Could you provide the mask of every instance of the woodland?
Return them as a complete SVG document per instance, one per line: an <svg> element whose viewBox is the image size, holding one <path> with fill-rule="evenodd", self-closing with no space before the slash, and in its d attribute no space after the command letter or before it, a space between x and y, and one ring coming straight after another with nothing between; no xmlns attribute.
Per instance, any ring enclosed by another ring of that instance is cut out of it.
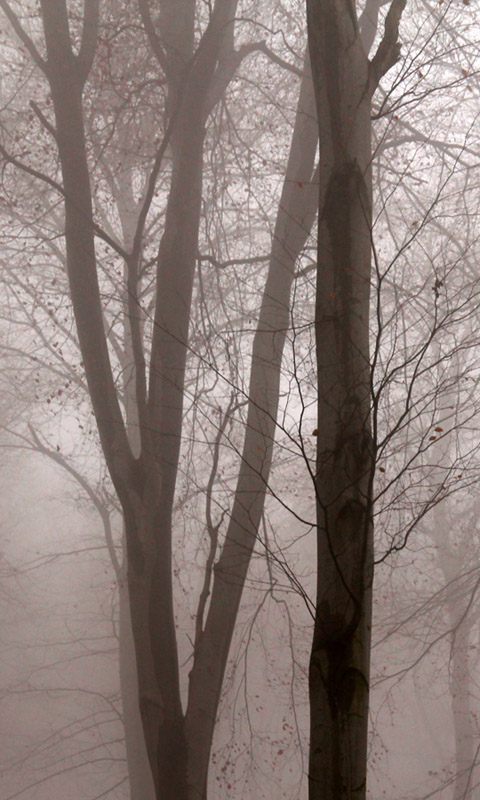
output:
<svg viewBox="0 0 480 800"><path fill-rule="evenodd" d="M0 797L4 800L404 800L476 800L480 783L479 591L480 587L480 159L480 10L469 0L0 0L0 449Z"/></svg>

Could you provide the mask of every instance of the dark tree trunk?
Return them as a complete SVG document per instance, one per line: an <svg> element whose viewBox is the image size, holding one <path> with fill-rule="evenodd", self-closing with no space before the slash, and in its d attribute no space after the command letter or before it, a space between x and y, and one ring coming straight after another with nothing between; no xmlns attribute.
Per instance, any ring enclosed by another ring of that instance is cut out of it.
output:
<svg viewBox="0 0 480 800"><path fill-rule="evenodd" d="M354 0L307 0L308 33L319 124L320 152L320 188L318 238L318 265L315 322L318 380L318 441L316 473L318 576L315 624L311 655L309 681L311 720L309 779L309 800L363 800L366 796L366 766L369 696L369 674L373 554L372 485L374 470L374 445L371 432L371 368L369 350L369 334L371 251L371 98L378 80L398 56L396 45L399 11L371 63L367 57L358 25Z"/></svg>
<svg viewBox="0 0 480 800"><path fill-rule="evenodd" d="M154 789L150 767L145 747L142 723L139 711L138 690L138 681L134 643L131 626L127 579L125 575L119 586L119 670L125 737L125 743L130 792L130 800L154 800Z"/></svg>

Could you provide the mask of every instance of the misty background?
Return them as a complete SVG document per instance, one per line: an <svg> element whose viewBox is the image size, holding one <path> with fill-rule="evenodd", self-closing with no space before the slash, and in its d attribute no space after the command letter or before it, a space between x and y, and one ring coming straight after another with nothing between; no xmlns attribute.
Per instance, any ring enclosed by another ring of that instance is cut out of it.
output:
<svg viewBox="0 0 480 800"><path fill-rule="evenodd" d="M174 741L179 725L200 726L190 741L208 740L194 711L209 697L212 740L202 798L308 798L309 676L317 580L316 514L317 402L322 393L315 339L316 282L324 280L317 248L319 161L315 92L306 51L308 31L304 3L282 0L231 3L102 1L93 36L95 2L0 2L1 307L0 622L0 797L5 800L183 799L171 789L155 796L142 727L163 725L159 707L174 721L164 741ZM368 797L372 800L475 800L479 777L479 400L479 11L474 2L408 0L400 22L401 55L382 76L371 102L373 196L368 310L370 407L374 436L373 516L375 547L368 748ZM383 36L388 2L356 3L362 47L373 55ZM167 700L158 698L148 667L137 672L145 630ZM128 605L142 581L148 575L133 615L135 639ZM95 266L99 303L87 283L88 263ZM77 265L64 240L77 234ZM72 49L65 56L64 10ZM353 67L344 83L356 85ZM82 119L86 139L76 141Z"/></svg>

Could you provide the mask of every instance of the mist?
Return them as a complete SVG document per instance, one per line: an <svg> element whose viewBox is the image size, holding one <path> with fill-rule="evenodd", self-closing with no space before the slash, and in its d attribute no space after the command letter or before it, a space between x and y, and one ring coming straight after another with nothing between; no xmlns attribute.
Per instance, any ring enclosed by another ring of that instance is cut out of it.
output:
<svg viewBox="0 0 480 800"><path fill-rule="evenodd" d="M40 0L0 0L1 318L0 604L0 797L4 800L382 800L476 800L479 775L478 659L479 521L479 84L478 9L467 0L430 5L414 0L267 0L159 0Z"/></svg>

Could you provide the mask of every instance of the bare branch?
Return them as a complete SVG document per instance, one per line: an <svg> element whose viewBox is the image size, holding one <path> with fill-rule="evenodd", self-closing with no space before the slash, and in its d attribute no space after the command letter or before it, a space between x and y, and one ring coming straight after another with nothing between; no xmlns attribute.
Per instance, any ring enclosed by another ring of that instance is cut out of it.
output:
<svg viewBox="0 0 480 800"><path fill-rule="evenodd" d="M30 54L33 60L42 71L46 74L47 72L47 62L42 58L35 45L22 26L17 16L11 8L7 0L0 0L0 7L9 21L13 29Z"/></svg>
<svg viewBox="0 0 480 800"><path fill-rule="evenodd" d="M263 53L274 63L300 77L302 77L302 71L277 55L268 47L265 41L261 41L242 45L238 50L232 49L229 53L222 55L217 68L209 94L208 103L209 110L212 110L224 94L226 89L235 76L243 60L251 54L257 52Z"/></svg>
<svg viewBox="0 0 480 800"><path fill-rule="evenodd" d="M54 138L57 142L57 132L55 128L48 120L40 109L35 101L31 100L30 102L30 106L44 127Z"/></svg>
<svg viewBox="0 0 480 800"><path fill-rule="evenodd" d="M99 18L99 0L85 0L83 26L81 45L78 55L78 62L80 69L82 80L85 81L90 71L94 59L96 48L98 34Z"/></svg>
<svg viewBox="0 0 480 800"><path fill-rule="evenodd" d="M166 75L168 71L166 55L160 38L155 29L150 10L148 0L138 0L138 4L142 22L153 52Z"/></svg>
<svg viewBox="0 0 480 800"><path fill-rule="evenodd" d="M380 80L399 59L400 55L401 44L398 42L399 26L403 11L406 5L406 0L393 0L386 17L384 35L373 58L370 63L370 83L372 94L377 87Z"/></svg>
<svg viewBox="0 0 480 800"><path fill-rule="evenodd" d="M297 76L301 78L303 77L303 70L297 67L279 56L272 50L268 47L265 41L261 41L258 45L255 49L256 49L262 52L274 63L286 70L291 72Z"/></svg>
<svg viewBox="0 0 480 800"><path fill-rule="evenodd" d="M25 173L45 183L58 192L64 198L72 202L65 190L58 182L36 169L27 165L8 152L3 145L0 144L0 153L6 162L11 164ZM126 260L128 259L128 255L124 249L101 228L98 225L93 219L89 220L96 235L112 248L116 253Z"/></svg>
<svg viewBox="0 0 480 800"><path fill-rule="evenodd" d="M110 515L104 503L88 482L74 466L64 457L62 453L44 444L33 427L30 425L28 426L33 442L33 449L48 457L60 466L73 477L87 495L98 512L103 524L106 543L113 568L117 579L120 580L122 573L122 568L117 555L114 544L110 519Z"/></svg>

